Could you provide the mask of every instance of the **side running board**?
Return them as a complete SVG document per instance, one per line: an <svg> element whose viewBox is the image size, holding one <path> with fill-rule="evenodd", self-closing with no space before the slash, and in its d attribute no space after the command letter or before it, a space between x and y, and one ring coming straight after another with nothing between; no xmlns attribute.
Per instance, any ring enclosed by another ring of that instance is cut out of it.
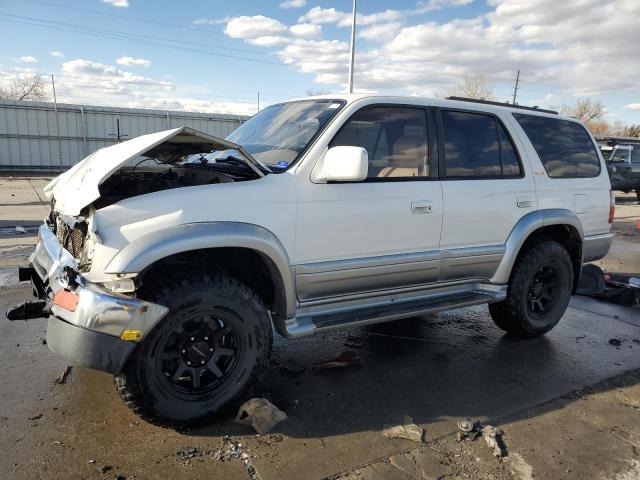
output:
<svg viewBox="0 0 640 480"><path fill-rule="evenodd" d="M487 303L493 299L489 294L473 292L466 292L411 301L395 302L385 305L369 307L338 313L330 313L310 316L317 332L347 325L351 326L377 322L381 322L404 318L426 313L452 309Z"/></svg>

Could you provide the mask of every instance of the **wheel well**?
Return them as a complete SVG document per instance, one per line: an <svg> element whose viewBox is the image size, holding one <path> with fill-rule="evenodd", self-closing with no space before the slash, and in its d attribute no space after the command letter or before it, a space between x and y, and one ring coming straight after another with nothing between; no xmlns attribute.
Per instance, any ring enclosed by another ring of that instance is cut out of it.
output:
<svg viewBox="0 0 640 480"><path fill-rule="evenodd" d="M580 235L575 227L568 225L551 225L538 228L533 232L529 236L522 246L518 254L518 258L529 248L538 241L545 240L553 240L563 245L568 252L572 260L574 283L573 287L574 291L577 287L582 266L582 240Z"/></svg>
<svg viewBox="0 0 640 480"><path fill-rule="evenodd" d="M223 247L219 248L202 249L175 254L164 258L155 262L140 273L137 282L140 288L161 282L164 276L180 271L197 271L229 275L244 283L258 295L268 308L286 319L286 295L282 278L273 261L261 252L247 248Z"/></svg>

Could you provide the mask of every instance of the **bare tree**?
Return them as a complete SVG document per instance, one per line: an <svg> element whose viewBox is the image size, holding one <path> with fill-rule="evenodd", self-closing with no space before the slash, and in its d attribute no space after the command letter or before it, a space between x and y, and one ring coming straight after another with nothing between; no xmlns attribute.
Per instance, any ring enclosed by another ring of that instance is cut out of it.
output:
<svg viewBox="0 0 640 480"><path fill-rule="evenodd" d="M574 106L569 106L563 105L560 110L562 114L576 118L586 123L590 126L591 122L602 121L605 114L604 106L600 100L596 100L594 101L589 98L579 98Z"/></svg>
<svg viewBox="0 0 640 480"><path fill-rule="evenodd" d="M46 81L38 74L27 74L14 78L7 87L0 86L0 99L35 101L42 101L47 100L48 96L46 92Z"/></svg>
<svg viewBox="0 0 640 480"><path fill-rule="evenodd" d="M634 137L640 137L640 124L631 124L624 127L621 132L621 136Z"/></svg>
<svg viewBox="0 0 640 480"><path fill-rule="evenodd" d="M468 98L490 100L494 100L493 87L484 75L475 73L477 74L468 74L464 76L446 96L458 96Z"/></svg>

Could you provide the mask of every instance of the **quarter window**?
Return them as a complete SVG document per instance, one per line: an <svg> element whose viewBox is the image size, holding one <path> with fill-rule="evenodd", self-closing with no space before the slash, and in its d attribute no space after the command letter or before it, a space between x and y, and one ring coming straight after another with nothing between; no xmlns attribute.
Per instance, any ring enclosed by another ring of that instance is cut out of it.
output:
<svg viewBox="0 0 640 480"><path fill-rule="evenodd" d="M514 113L514 116L527 135L542 162L549 177L556 178L581 178L598 176L600 172L600 161L595 147L585 128L579 123L563 119Z"/></svg>
<svg viewBox="0 0 640 480"><path fill-rule="evenodd" d="M475 113L443 110L441 113L444 132L445 170L446 177L471 178L496 177L517 177L522 175L521 165L514 146L504 128L493 116Z"/></svg>
<svg viewBox="0 0 640 480"><path fill-rule="evenodd" d="M418 108L386 107L375 107L364 109L358 112L348 121L334 138L329 146L357 146L367 149L369 160L368 178L380 180L387 179L414 179L429 175L427 130L426 111Z"/></svg>

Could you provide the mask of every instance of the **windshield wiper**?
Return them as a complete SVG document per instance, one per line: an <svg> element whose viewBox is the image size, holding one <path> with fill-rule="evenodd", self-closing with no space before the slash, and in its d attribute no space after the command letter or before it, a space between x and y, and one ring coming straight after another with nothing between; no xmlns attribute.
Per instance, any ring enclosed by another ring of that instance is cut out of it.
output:
<svg viewBox="0 0 640 480"><path fill-rule="evenodd" d="M247 162L239 157L233 155L229 155L222 158L216 158L214 162L225 163L230 163L241 164L247 166ZM260 162L257 165L261 170L267 173L273 173L273 171L268 167Z"/></svg>

